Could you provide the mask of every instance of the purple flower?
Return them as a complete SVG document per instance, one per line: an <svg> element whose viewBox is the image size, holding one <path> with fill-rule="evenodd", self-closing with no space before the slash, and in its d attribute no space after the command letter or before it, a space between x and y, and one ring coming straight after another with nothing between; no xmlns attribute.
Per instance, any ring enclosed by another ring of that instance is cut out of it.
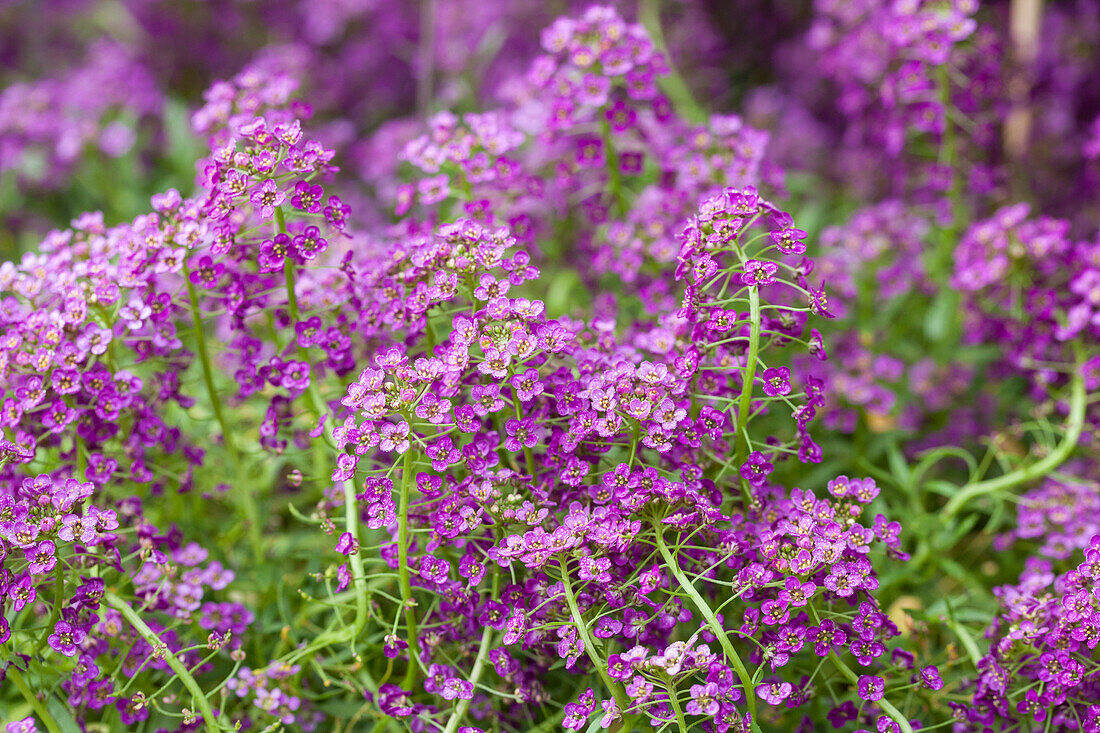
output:
<svg viewBox="0 0 1100 733"><path fill-rule="evenodd" d="M802 254L806 252L806 245L801 241L807 237L807 232L790 226L780 230L770 232L770 236L773 242L780 251L786 254Z"/></svg>
<svg viewBox="0 0 1100 733"><path fill-rule="evenodd" d="M287 258L295 255L296 251L288 234L280 233L272 239L266 240L260 244L258 260L262 271L267 272L281 270Z"/></svg>
<svg viewBox="0 0 1100 733"><path fill-rule="evenodd" d="M468 700L473 698L474 690L473 683L457 678L451 678L446 681L440 694L445 700L464 699Z"/></svg>
<svg viewBox="0 0 1100 733"><path fill-rule="evenodd" d="M28 572L32 575L43 575L50 572L56 566L57 560L55 553L56 549L54 543L49 540L43 540L33 547L24 549L25 558L29 563Z"/></svg>
<svg viewBox="0 0 1100 733"><path fill-rule="evenodd" d="M687 713L694 715L704 715L713 718L720 710L719 700L723 698L724 694L719 686L713 682L693 685L690 689L690 700L685 708Z"/></svg>
<svg viewBox="0 0 1100 733"><path fill-rule="evenodd" d="M78 645L84 641L86 635L84 630L61 619L55 624L54 631L48 638L49 645L56 651L66 656L75 656L78 650Z"/></svg>
<svg viewBox="0 0 1100 733"><path fill-rule="evenodd" d="M885 681L880 677L868 675L861 675L858 680L857 689L860 699L869 702L875 702L883 698L885 686Z"/></svg>
<svg viewBox="0 0 1100 733"><path fill-rule="evenodd" d="M744 271L741 276L741 281L748 286L759 286L771 284L775 282L775 275L778 270L778 264L774 262L762 261L751 259L744 263Z"/></svg>
<svg viewBox="0 0 1100 733"><path fill-rule="evenodd" d="M335 548L336 551L346 556L357 553L359 549L359 545L357 541L350 532L343 532L337 542Z"/></svg>
<svg viewBox="0 0 1100 733"><path fill-rule="evenodd" d="M507 435L505 442L505 448L510 451L519 451L524 448L533 448L539 441L539 435L533 418L526 418L521 420L513 419L508 420L505 424Z"/></svg>
<svg viewBox="0 0 1100 733"><path fill-rule="evenodd" d="M790 603L791 606L800 607L805 606L818 587L812 582L801 582L798 578L792 577L787 577L784 582L784 588L778 593L778 599Z"/></svg>
<svg viewBox="0 0 1100 733"><path fill-rule="evenodd" d="M259 210L261 218L268 219L273 217L276 208L283 204L286 198L285 193L281 191L273 179L265 179L262 184L250 194L250 203Z"/></svg>
<svg viewBox="0 0 1100 733"><path fill-rule="evenodd" d="M931 665L921 668L919 675L920 684L930 690L937 691L943 688L944 684L937 667Z"/></svg>
<svg viewBox="0 0 1100 733"><path fill-rule="evenodd" d="M296 183L291 201L291 205L297 209L311 213L319 213L322 209L323 190L321 185L315 184L311 185L309 182L303 180ZM275 204L278 206L281 201ZM253 199L254 204L257 202Z"/></svg>
<svg viewBox="0 0 1100 733"><path fill-rule="evenodd" d="M764 455L758 451L752 451L740 468L740 474L748 483L754 487L759 488L765 484L767 477L772 471L774 467L772 463L768 462Z"/></svg>
<svg viewBox="0 0 1100 733"><path fill-rule="evenodd" d="M307 226L302 233L295 236L292 241L294 256L303 264L314 260L327 249L328 241L321 236L320 228L314 226Z"/></svg>
<svg viewBox="0 0 1100 733"><path fill-rule="evenodd" d="M29 716L17 721L9 722L5 727L5 733L37 733L38 730L33 716Z"/></svg>
<svg viewBox="0 0 1100 733"><path fill-rule="evenodd" d="M772 705L779 705L791 695L793 688L789 682L774 682L761 684L756 687L756 694L762 699Z"/></svg>
<svg viewBox="0 0 1100 733"><path fill-rule="evenodd" d="M191 270L189 278L192 283L200 286L210 288L216 285L225 271L224 265L220 263L215 263L210 256L203 256L190 265Z"/></svg>
<svg viewBox="0 0 1100 733"><path fill-rule="evenodd" d="M764 369L762 377L764 383L763 390L766 395L771 397L788 395L792 390L790 379L790 369L785 366Z"/></svg>

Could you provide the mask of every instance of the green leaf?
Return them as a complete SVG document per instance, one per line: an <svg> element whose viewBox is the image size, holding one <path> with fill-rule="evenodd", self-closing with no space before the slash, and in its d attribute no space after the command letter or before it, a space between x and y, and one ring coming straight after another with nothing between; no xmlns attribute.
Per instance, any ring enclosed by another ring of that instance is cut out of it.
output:
<svg viewBox="0 0 1100 733"><path fill-rule="evenodd" d="M53 696L50 696L46 702L48 711L58 725L62 733L82 733L81 729L74 719L66 706Z"/></svg>

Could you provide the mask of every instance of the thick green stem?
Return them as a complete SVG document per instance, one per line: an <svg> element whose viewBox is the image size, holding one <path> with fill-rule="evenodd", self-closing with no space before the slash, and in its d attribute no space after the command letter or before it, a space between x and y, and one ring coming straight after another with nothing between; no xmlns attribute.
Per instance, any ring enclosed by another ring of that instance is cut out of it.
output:
<svg viewBox="0 0 1100 733"><path fill-rule="evenodd" d="M909 723L908 719L891 703L885 697L875 703L880 707L897 723L903 733L913 733L913 730ZM858 686L858 677L855 672L848 667L840 658L834 650L830 650L830 658L834 665L842 675L846 677L853 686Z"/></svg>
<svg viewBox="0 0 1100 733"><path fill-rule="evenodd" d="M964 486L947 502L941 515L948 517L956 515L968 502L977 497L1001 491L1043 477L1066 461L1077 446L1083 431L1087 400L1087 396L1079 363L1071 380L1070 410L1063 439L1050 454L1041 460L998 477Z"/></svg>
<svg viewBox="0 0 1100 733"><path fill-rule="evenodd" d="M740 467L747 458L749 446L747 435L746 426L751 410L757 364L760 349L761 317L760 299L758 286L751 286L749 290L750 322L749 346L743 373L743 383L738 402L736 425L737 434L735 460L735 465ZM747 500L750 493L746 479L740 478L741 491Z"/></svg>
<svg viewBox="0 0 1100 733"><path fill-rule="evenodd" d="M24 698L31 706L36 714L45 725L49 733L62 733L60 726L38 699L30 688L19 669L13 665L9 665L5 672L6 678L12 680Z"/></svg>
<svg viewBox="0 0 1100 733"><path fill-rule="evenodd" d="M607 689L613 696L620 711L625 717L630 701L621 685L610 677L605 664L596 651L596 647L585 620L579 609L570 579L566 560L559 557L558 561L562 576L562 583L568 606L575 626L580 634L586 653Z"/></svg>
<svg viewBox="0 0 1100 733"><path fill-rule="evenodd" d="M369 617L365 570L362 558L359 553L353 553L349 558L356 601L356 613L351 640L357 638L366 627ZM359 514L354 478L343 482L343 489L345 509L345 529L357 542L359 538L358 528ZM300 321L300 310L296 295L294 262L288 259L284 263L284 277L288 303L288 311L294 323ZM315 375L312 374L307 392L314 411L318 419L328 414L328 408L316 385ZM287 233L285 217L281 207L276 207L275 218L279 233ZM335 446L334 425L331 420L326 422L325 435L330 445ZM300 360L308 364L310 363L308 352L305 348L299 346L297 350ZM343 641L347 640L343 635L337 635L335 641Z"/></svg>
<svg viewBox="0 0 1100 733"><path fill-rule="evenodd" d="M214 381L213 368L209 353L197 292L190 278L190 272L185 262L182 271L188 294L196 346L210 403L222 433L224 447L230 459L235 478L239 480L244 479L241 468L242 464L232 433L225 418L223 407ZM254 556L258 562L262 561L264 555L259 508L253 493L253 487L246 481L243 486L238 487L235 495L244 510L248 524L248 533Z"/></svg>
<svg viewBox="0 0 1100 733"><path fill-rule="evenodd" d="M673 680L669 677L668 684L668 694L670 703L672 707L681 733L687 733L689 729L681 706L677 696L677 691Z"/></svg>
<svg viewBox="0 0 1100 733"><path fill-rule="evenodd" d="M188 669L172 652L168 651L164 657L167 664L191 694L208 730L221 730L220 726L216 725L216 719L209 700ZM134 610L128 603L111 591L106 591L104 598L108 605L121 613L150 646L155 649L164 647L163 643L156 634Z"/></svg>
<svg viewBox="0 0 1100 733"><path fill-rule="evenodd" d="M409 550L409 508L412 486L415 482L414 468L415 458L414 453L410 448L405 454L400 495L398 538L398 569L400 589L409 647L409 664L403 683L404 689L409 690L419 676L419 644L415 606L412 592L408 560Z"/></svg>
<svg viewBox="0 0 1100 733"><path fill-rule="evenodd" d="M669 53L664 37L660 14L661 0L640 0L638 12L638 18L649 34L656 49L665 55L669 73L661 76L658 83L669 98L676 110L686 119L695 124L702 124L706 122L707 116L706 112L695 99L683 76L679 74Z"/></svg>
<svg viewBox="0 0 1100 733"><path fill-rule="evenodd" d="M741 682L749 712L752 717L752 730L759 732L759 725L756 713L756 701L752 681L752 676L735 650L724 629L706 600L695 588L692 581L683 571L676 557L671 553L663 536L663 526L656 519L653 523L655 532L657 547L664 560L667 567L676 579L682 589L692 600L697 609L703 617L709 629L717 638L727 658L733 666L734 670Z"/></svg>
<svg viewBox="0 0 1100 733"><path fill-rule="evenodd" d="M55 590L53 606L47 624L34 648L32 656L37 656L39 652L45 645L47 641L61 615L61 610L64 603L64 579L63 570L64 566L61 562L57 562L55 566L54 580L55 584Z"/></svg>
<svg viewBox="0 0 1100 733"><path fill-rule="evenodd" d="M494 629L490 626L486 626L483 631L478 652L470 672L469 681L476 687L484 670L494 633ZM451 717L447 723L444 733L454 733L461 724L470 703L468 698L459 700ZM500 573L493 573L490 598L496 598L499 591Z"/></svg>
<svg viewBox="0 0 1100 733"><path fill-rule="evenodd" d="M620 215L625 215L628 208L622 184L622 177L619 165L619 158L615 148L610 123L606 120L601 120L602 136L605 148L606 160L610 186L613 199Z"/></svg>

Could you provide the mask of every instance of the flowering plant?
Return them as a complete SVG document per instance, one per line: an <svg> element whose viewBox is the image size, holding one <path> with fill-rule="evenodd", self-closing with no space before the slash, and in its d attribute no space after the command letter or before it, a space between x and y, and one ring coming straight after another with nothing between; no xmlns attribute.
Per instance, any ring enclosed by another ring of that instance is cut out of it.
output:
<svg viewBox="0 0 1100 733"><path fill-rule="evenodd" d="M119 63L37 81L75 111L51 124L79 127L71 155L50 154L50 176L32 177L29 161L50 135L24 135L23 109L38 87L24 82L0 92L0 152L22 198L77 201L80 172L139 144L148 158L117 186L149 201L72 214L0 266L0 706L7 732L136 730L685 731L1100 731L1100 522L1095 441L1100 432L1100 246L1085 199L1012 191L1072 159L1084 193L1095 180L1093 119L1061 153L1015 86L1086 105L1071 73L1055 93L1036 80L1046 61L1019 38L1027 19L963 1L817 3L773 42L772 85L714 76L740 47L698 5L578 6L556 20L524 2L480 21L471 2L370 10L286 0L249 25L249 3L227 3L243 30L237 45L210 29L209 84L183 126L187 86L143 58L142 41L94 52ZM415 37L416 57L392 77L411 80L412 95L328 64L387 65L366 47L391 41ZM93 100L68 99L66 88L115 67L134 83ZM826 100L792 80L782 59L820 58L809 74L838 93ZM203 29L200 15L161 33L165 58ZM396 110L386 122L351 101L362 85ZM713 90L745 99L744 117L695 101ZM449 24L479 52L465 63L436 32ZM1041 29L1056 41L1075 38L1058 8ZM37 18L82 55L87 37ZM132 8L137 23L169 20L167 6ZM254 59L239 71L234 56L255 41ZM1032 153L1012 125L1035 126ZM153 118L148 140L125 122ZM774 8L745 8L782 27ZM12 58L31 69L36 55L22 48ZM265 26L286 45L256 41ZM996 119L1010 118L1002 151ZM997 67L1009 52L1021 68Z"/></svg>

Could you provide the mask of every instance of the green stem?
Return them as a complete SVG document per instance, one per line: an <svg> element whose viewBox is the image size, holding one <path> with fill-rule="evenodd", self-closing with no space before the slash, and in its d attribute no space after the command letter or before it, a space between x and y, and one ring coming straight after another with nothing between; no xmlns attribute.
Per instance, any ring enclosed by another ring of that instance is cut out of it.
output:
<svg viewBox="0 0 1100 733"><path fill-rule="evenodd" d="M880 707L897 723L903 733L913 733L913 730L905 716L891 703L885 697L875 703ZM840 659L835 650L830 650L830 658L834 665L849 681L854 686L858 686L858 676Z"/></svg>
<svg viewBox="0 0 1100 733"><path fill-rule="evenodd" d="M761 322L760 295L758 286L751 286L749 290L750 322L749 348L746 357L746 363L744 368L742 389L738 399L737 420L735 428L737 432L737 447L735 455L735 466L740 467L747 458L749 445L746 428L751 409L756 371L760 348ZM746 479L740 478L741 490L747 500L749 492Z"/></svg>
<svg viewBox="0 0 1100 733"><path fill-rule="evenodd" d="M401 595L409 647L409 664L402 686L408 691L418 678L419 660L419 643L416 617L411 585L408 561L409 547L409 505L412 486L415 481L413 470L415 457L411 447L405 454L400 495L398 539L399 565L398 570Z"/></svg>
<svg viewBox="0 0 1100 733"><path fill-rule="evenodd" d="M677 691L673 680L669 678L668 694L670 703L673 708L676 719L681 733L686 733L689 729L681 706L677 696Z"/></svg>
<svg viewBox="0 0 1100 733"><path fill-rule="evenodd" d="M188 669L172 652L168 651L164 658L168 665L191 694L208 730L219 730L220 726L215 725L216 719L209 700ZM160 639L128 603L111 591L107 591L103 597L109 606L119 611L139 633L147 643L155 649L165 646Z"/></svg>
<svg viewBox="0 0 1100 733"><path fill-rule="evenodd" d="M649 34L656 49L664 54L669 73L660 78L658 82L665 92L678 112L686 119L695 124L704 124L708 115L695 99L690 89L676 68L668 52L660 18L661 0L640 0L638 12L638 18Z"/></svg>
<svg viewBox="0 0 1100 733"><path fill-rule="evenodd" d="M18 669L13 665L9 665L5 672L6 678L12 680L22 695L45 725L49 733L62 733L60 726L35 695Z"/></svg>
<svg viewBox="0 0 1100 733"><path fill-rule="evenodd" d="M968 502L977 497L1001 491L1042 477L1066 461L1077 446L1083 432L1087 400L1083 377L1079 363L1071 382L1070 410L1063 439L1053 451L1043 459L995 478L964 486L948 501L942 512L944 516L951 517L957 514Z"/></svg>
<svg viewBox="0 0 1100 733"><path fill-rule="evenodd" d="M752 729L758 733L760 731L756 713L756 702L751 675L737 653L719 621L707 602L694 586L692 582L683 571L677 559L671 553L663 537L663 526L655 519L653 523L655 532L657 547L667 566L683 590L692 600L697 609L703 617L712 634L716 636L726 656L731 663L742 684L748 709L752 719Z"/></svg>
<svg viewBox="0 0 1100 733"><path fill-rule="evenodd" d="M534 479L534 473L535 463L532 449L524 445L523 450L526 467L526 472ZM514 408L516 419L522 421L522 413L518 395L518 390L513 390L513 396Z"/></svg>
<svg viewBox="0 0 1100 733"><path fill-rule="evenodd" d="M235 465L239 465L239 456L230 430L225 419L223 408L217 389L214 383L213 372L200 309L198 296L190 277L189 269L185 262L182 270L188 293L197 349L203 371L203 375L213 411L223 434L223 442L231 460Z"/></svg>
<svg viewBox="0 0 1100 733"><path fill-rule="evenodd" d="M486 626L483 630L479 649L471 670L469 681L476 687L484 670L494 633L494 629L490 626ZM470 704L470 699L461 699L457 704L453 713L447 723L444 733L455 733L462 721ZM493 573L490 598L496 598L499 590L500 573Z"/></svg>
<svg viewBox="0 0 1100 733"><path fill-rule="evenodd" d="M621 685L610 677L603 661L597 653L595 644L577 603L570 579L566 560L559 557L558 563L561 570L563 587L569 609L575 626L580 634L586 653L607 689L612 694L621 713L625 720L627 707L630 705L630 701Z"/></svg>
<svg viewBox="0 0 1100 733"><path fill-rule="evenodd" d="M197 292L190 278L189 269L184 261L182 271L188 294L196 345L209 400L217 421L222 431L223 444L230 459L234 474L238 479L242 478L241 461L232 433L227 423L221 401L214 381L213 370L202 319ZM262 562L264 553L258 505L249 481L235 491L247 518L249 539L257 562Z"/></svg>
<svg viewBox="0 0 1100 733"><path fill-rule="evenodd" d="M32 656L37 656L40 650L43 648L47 641L61 615L61 610L64 600L63 565L60 561L55 564L55 596L51 614L41 635L32 652Z"/></svg>
<svg viewBox="0 0 1100 733"><path fill-rule="evenodd" d="M628 208L623 189L621 172L619 166L619 158L614 146L610 124L606 119L601 121L602 136L605 148L608 173L611 192L619 214L624 216Z"/></svg>
<svg viewBox="0 0 1100 733"><path fill-rule="evenodd" d="M344 634L337 632L332 641L343 641L354 640L363 632L369 620L369 614L365 570L361 554L355 553L349 557L356 600L356 615L350 639ZM354 478L343 482L345 513L345 529L357 542L359 538L358 530L359 514ZM300 319L300 310L296 295L294 262L288 258L284 263L284 277L290 316L296 324ZM315 377L312 373L307 393L317 418L328 413L328 408L317 387ZM287 233L285 216L281 207L275 207L275 219L279 233ZM325 435L330 445L335 447L334 424L328 420L325 430ZM297 350L300 361L310 364L308 351L300 345Z"/></svg>

